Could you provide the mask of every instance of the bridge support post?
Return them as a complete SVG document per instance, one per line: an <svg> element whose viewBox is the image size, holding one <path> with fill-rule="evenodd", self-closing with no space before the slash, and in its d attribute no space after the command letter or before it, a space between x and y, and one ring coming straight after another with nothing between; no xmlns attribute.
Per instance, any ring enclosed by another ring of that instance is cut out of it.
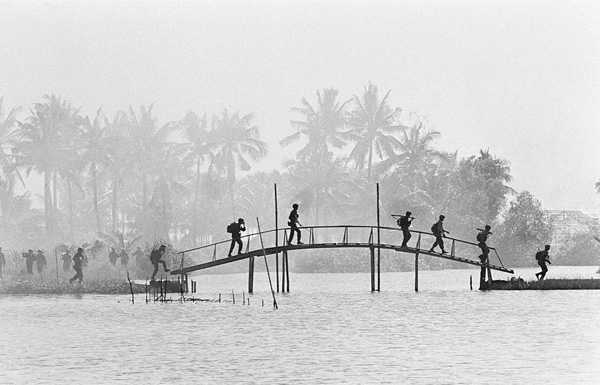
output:
<svg viewBox="0 0 600 385"><path fill-rule="evenodd" d="M284 251L283 253L283 257L285 260L285 267L286 285L285 290L288 294L289 292L289 281L290 283L289 274L289 264L287 251ZM283 276L283 271L282 274Z"/></svg>
<svg viewBox="0 0 600 385"><path fill-rule="evenodd" d="M371 277L371 292L375 292L375 256L374 247L370 247L370 257Z"/></svg>
<svg viewBox="0 0 600 385"><path fill-rule="evenodd" d="M482 264L481 266L480 273L480 277L479 290L486 290L486 280L485 282L486 276L486 269L485 265Z"/></svg>
<svg viewBox="0 0 600 385"><path fill-rule="evenodd" d="M253 293L254 270L254 258L253 256L248 258L249 262L248 281L248 293L251 294Z"/></svg>
<svg viewBox="0 0 600 385"><path fill-rule="evenodd" d="M419 283L418 278L418 264L419 254L418 249L417 252L415 254L415 262L414 271L415 275L414 280L414 288L415 292L418 292L418 287Z"/></svg>
<svg viewBox="0 0 600 385"><path fill-rule="evenodd" d="M416 246L415 259L415 265L414 269L415 275L415 283L414 281L415 286L414 288L415 292L418 292L418 261L419 253L421 245L421 234L419 233L417 242Z"/></svg>

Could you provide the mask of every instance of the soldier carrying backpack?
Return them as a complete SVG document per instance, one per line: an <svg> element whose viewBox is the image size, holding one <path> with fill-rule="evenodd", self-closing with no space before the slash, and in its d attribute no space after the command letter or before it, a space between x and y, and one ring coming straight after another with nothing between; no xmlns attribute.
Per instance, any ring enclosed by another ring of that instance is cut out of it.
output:
<svg viewBox="0 0 600 385"><path fill-rule="evenodd" d="M241 232L246 231L245 223L243 218L239 218L237 222L233 222L227 226L227 232L231 234L232 238L229 252L227 257L231 257L231 255L236 243L238 244L238 255L241 254L242 246L243 248L243 243L241 239Z"/></svg>
<svg viewBox="0 0 600 385"><path fill-rule="evenodd" d="M446 216L440 214L438 222L434 223L431 228L431 233L437 238L429 251L434 253L434 248L438 245L441 249L441 254L445 254L443 238L447 232L448 235L449 233L448 231L444 230L443 226L443 222Z"/></svg>
<svg viewBox="0 0 600 385"><path fill-rule="evenodd" d="M542 271L535 274L538 280L543 280L548 270L547 265L546 267L546 262L550 264L551 264L549 257L548 251L550 250L550 245L545 245L545 249L536 253L535 257Z"/></svg>
<svg viewBox="0 0 600 385"><path fill-rule="evenodd" d="M476 228L479 232L476 237L477 241L482 253L479 257L482 263L487 263L490 250L486 243L489 235L492 235L491 228L489 225L486 225L484 229Z"/></svg>

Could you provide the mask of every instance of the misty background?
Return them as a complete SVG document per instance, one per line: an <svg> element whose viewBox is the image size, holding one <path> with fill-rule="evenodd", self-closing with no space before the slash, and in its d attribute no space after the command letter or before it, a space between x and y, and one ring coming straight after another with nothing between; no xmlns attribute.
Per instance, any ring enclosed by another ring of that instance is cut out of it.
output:
<svg viewBox="0 0 600 385"><path fill-rule="evenodd" d="M409 208L423 216L418 228L426 229L441 209L455 214L459 235L471 236L473 226L489 223L504 224L511 204L531 207L533 217L543 209L574 209L600 213L600 199L593 185L600 179L599 130L600 8L592 2L369 2L219 2L1 1L0 20L0 94L5 114L16 107L14 126L23 142L23 125L35 128L36 104L65 107L72 115L76 131L89 134L95 120L111 134L107 146L122 156L119 171L98 162L98 210L94 210L89 161L70 160L83 166L69 188L70 172L50 171L51 199L45 202L43 170L22 156L18 166L26 183L12 183L13 195L27 194L34 211L53 205L53 213L44 212L44 221L32 220L28 242L46 243L91 240L96 232L129 231L149 242L167 238L178 247L225 236L223 228L231 218L255 214L270 216L272 182L282 182L282 212L294 201L303 203L307 225L337 220L373 223L372 211L359 215L363 199L372 199L374 181L382 182L385 214ZM392 125L404 128L393 134L406 146L403 132L422 138L429 132L440 132L425 142L431 150L422 169L407 166L399 155L406 152L392 143L394 156L375 157L374 163L385 163L370 176L350 156L358 137L341 138L344 146L331 142L324 151L307 145L307 136L281 144L283 139L299 130L290 120L308 121L307 115L291 109L303 106L303 97L313 107L318 105L316 92L336 89L335 102L344 105L344 120L333 130L357 130L351 115L371 84L379 102L390 91L386 103L394 114ZM251 139L261 141L246 167L212 163L209 153L202 157L200 179L190 152L189 126L210 130L247 115L253 114L246 127L257 127ZM349 186L318 185L335 180L324 174L316 181L307 180L323 164L334 165L342 181L355 183L349 190L366 194L347 200L356 207L332 207ZM551 238L546 223L537 227L541 234L524 236L526 248L512 251L516 256ZM156 133L162 128L168 129L141 147L118 136L135 139L135 132ZM125 196L114 197L115 171ZM476 192L480 177L497 184ZM441 183L440 173L447 173L444 187L421 184L427 180ZM315 204L317 191L326 192L334 198ZM473 207L479 195L491 202L487 208ZM493 177L479 175L481 163L495 171ZM464 170L475 170L476 178L466 183ZM64 149L63 153L82 155L84 145L78 149ZM462 199L461 207L450 208L447 202ZM149 219L151 203L160 215ZM165 167L142 170L151 165L146 159ZM250 188L257 198L250 204L248 198ZM29 149L13 145L18 154ZM431 193L452 192L438 198ZM502 236L515 237L506 229Z"/></svg>

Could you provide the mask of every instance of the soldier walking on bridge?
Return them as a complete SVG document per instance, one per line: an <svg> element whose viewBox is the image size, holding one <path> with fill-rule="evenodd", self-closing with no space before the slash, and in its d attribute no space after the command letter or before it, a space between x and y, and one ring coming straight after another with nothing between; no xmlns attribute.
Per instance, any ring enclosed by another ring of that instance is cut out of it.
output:
<svg viewBox="0 0 600 385"><path fill-rule="evenodd" d="M440 215L438 221L432 225L431 230L436 239L429 251L434 253L434 248L438 245L441 249L441 253L446 254L444 247L443 237L445 237L445 233L450 233L443 228L443 222L445 218L445 215Z"/></svg>
<svg viewBox="0 0 600 385"><path fill-rule="evenodd" d="M152 273L151 281L155 281L155 276L158 271L159 267L159 263L161 263L165 272L169 272L170 271L167 267L166 263L163 259L162 261L162 256L164 255L166 247L165 245L159 245L161 246L157 249L153 249L151 252L150 257L151 263L152 263L154 267L153 274Z"/></svg>
<svg viewBox="0 0 600 385"><path fill-rule="evenodd" d="M547 265L546 267L546 262L550 264L549 255L550 245L545 245L545 249L536 253L535 257L542 271L535 274L538 280L543 280L548 270Z"/></svg>
<svg viewBox="0 0 600 385"><path fill-rule="evenodd" d="M292 206L292 210L289 215L289 219L288 224L290 227L290 234L288 240L288 244L291 244L295 233L297 234L297 244L299 245L303 244L301 241L301 233L298 227L301 225L298 219L299 218L298 209L298 204L294 203Z"/></svg>
<svg viewBox="0 0 600 385"><path fill-rule="evenodd" d="M243 243L241 239L241 232L244 232L246 230L245 226L245 222L243 218L239 218L237 222L233 222L227 226L227 232L231 233L232 238L229 252L227 257L231 257L234 248L236 243L238 244L238 255L242 253Z"/></svg>
<svg viewBox="0 0 600 385"><path fill-rule="evenodd" d="M403 239L402 243L401 248L406 248L407 244L411 237L411 234L409 229L411 225L414 218L411 217L412 213L408 210L405 215L400 217L397 222L397 223L401 229L403 234Z"/></svg>
<svg viewBox="0 0 600 385"><path fill-rule="evenodd" d="M482 264L488 264L488 258L490 250L486 243L488 236L493 234L489 225L486 225L484 229L476 228L479 232L476 237L479 246L483 254L479 257Z"/></svg>

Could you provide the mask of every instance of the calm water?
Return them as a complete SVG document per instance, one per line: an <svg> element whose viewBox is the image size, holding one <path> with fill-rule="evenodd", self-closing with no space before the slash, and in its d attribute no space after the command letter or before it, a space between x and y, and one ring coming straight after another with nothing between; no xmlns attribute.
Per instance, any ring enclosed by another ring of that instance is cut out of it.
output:
<svg viewBox="0 0 600 385"><path fill-rule="evenodd" d="M246 285L244 275L197 276L199 296L216 298L220 291L225 299L231 300L231 288L237 292L237 303L144 304L142 294L133 305L123 296L44 297L40 296L0 297L0 383L39 384L51 383L202 384L275 383L313 384L322 383L500 384L515 383L540 384L600 384L600 291L508 292L482 293L468 290L468 275L478 276L475 270L420 272L420 293L413 293L413 273L382 273L382 292L370 294L368 274L291 274L291 295L279 296L280 310L272 311L264 272L257 274L255 285L257 293L251 298L250 306L241 306L239 298ZM592 277L596 268L552 268L550 275ZM523 276L533 277L533 269L518 272Z"/></svg>

